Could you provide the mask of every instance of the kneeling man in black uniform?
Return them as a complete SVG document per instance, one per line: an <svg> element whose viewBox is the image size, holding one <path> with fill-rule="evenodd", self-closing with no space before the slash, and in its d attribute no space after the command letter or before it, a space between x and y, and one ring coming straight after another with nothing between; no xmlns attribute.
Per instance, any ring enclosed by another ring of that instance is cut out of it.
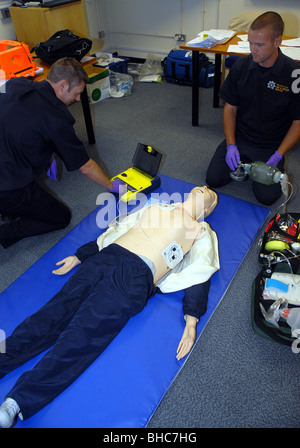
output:
<svg viewBox="0 0 300 448"><path fill-rule="evenodd" d="M249 163L259 160L278 167L283 173L284 169L284 154L296 144L300 137L300 95L295 87L296 81L295 76L299 76L300 64L282 53L279 47L281 43L284 25L281 16L275 12L266 12L255 19L251 24L248 35L251 54L240 58L234 63L220 91L220 96L225 102L223 121L225 140L218 146L207 170L206 181L211 188L217 188L231 182L230 172L235 170L238 166L238 162ZM266 205L274 203L281 195L280 183L266 186L254 181L252 185L253 192L257 200Z"/></svg>
<svg viewBox="0 0 300 448"><path fill-rule="evenodd" d="M26 237L41 234L66 227L69 223L71 218L71 212L66 206L38 185L35 181L43 171L55 168L53 154L56 153L63 161L68 171L78 170L95 182L113 191L115 186L106 176L96 162L89 157L81 141L77 138L73 126L75 122L67 107L71 102L80 100L80 95L88 81L88 77L81 64L72 58L63 58L52 65L47 80L40 82L35 82L24 77L15 78L8 81L5 85L5 93L0 93L0 215L16 219L0 226L0 244L5 248Z"/></svg>

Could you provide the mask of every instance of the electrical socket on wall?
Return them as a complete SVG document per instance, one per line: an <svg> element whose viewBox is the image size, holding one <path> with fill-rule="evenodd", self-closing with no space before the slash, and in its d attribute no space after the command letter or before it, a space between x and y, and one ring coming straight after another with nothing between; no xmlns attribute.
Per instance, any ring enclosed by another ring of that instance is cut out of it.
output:
<svg viewBox="0 0 300 448"><path fill-rule="evenodd" d="M184 34L175 34L175 41L185 42L186 40L186 35Z"/></svg>
<svg viewBox="0 0 300 448"><path fill-rule="evenodd" d="M99 39L100 38L104 38L105 36L105 32L103 31L99 31L98 34Z"/></svg>
<svg viewBox="0 0 300 448"><path fill-rule="evenodd" d="M0 8L0 18L3 19L11 17L10 12L8 8Z"/></svg>

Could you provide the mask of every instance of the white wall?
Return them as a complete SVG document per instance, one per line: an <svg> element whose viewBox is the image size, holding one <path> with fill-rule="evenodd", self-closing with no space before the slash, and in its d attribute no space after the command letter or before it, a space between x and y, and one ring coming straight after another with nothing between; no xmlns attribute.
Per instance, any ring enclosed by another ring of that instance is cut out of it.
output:
<svg viewBox="0 0 300 448"><path fill-rule="evenodd" d="M15 32L10 18L6 18L4 19L0 19L0 40L15 40L16 38ZM11 0L0 0L0 8L5 7L10 4L11 4Z"/></svg>
<svg viewBox="0 0 300 448"><path fill-rule="evenodd" d="M100 29L105 31L105 38L98 41L98 45L105 51L118 51L120 55L136 57L146 57L148 53L152 52L160 54L167 54L172 48L176 47L175 34L185 34L187 40L196 36L199 31L216 27L227 28L231 17L242 11L255 11L259 14L268 10L274 10L281 14L286 24L285 29L285 35L300 36L300 0L166 0L87 0L88 10L94 1L98 8L98 16L100 20L100 26L98 30L95 23L94 32L95 36Z"/></svg>
<svg viewBox="0 0 300 448"><path fill-rule="evenodd" d="M281 14L286 23L285 35L300 36L300 0L153 0L86 0L86 5L91 35L94 42L93 51L118 51L120 55L144 58L149 53L167 54L176 44L174 34L185 34L188 40L194 37L200 30L218 27L227 29L230 18L238 12L245 11L258 11L258 14L268 10L275 10ZM0 39L16 39L11 19L0 20ZM98 31L105 31L104 39L98 39ZM0 4L6 2L8 0L0 0Z"/></svg>

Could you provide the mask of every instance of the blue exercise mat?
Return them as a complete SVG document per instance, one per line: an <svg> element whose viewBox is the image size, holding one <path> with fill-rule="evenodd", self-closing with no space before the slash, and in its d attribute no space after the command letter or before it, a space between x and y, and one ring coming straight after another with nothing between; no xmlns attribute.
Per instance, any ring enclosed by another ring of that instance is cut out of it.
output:
<svg viewBox="0 0 300 448"><path fill-rule="evenodd" d="M182 310L183 290L175 293L157 294L149 300L143 311L132 319L97 360L68 388L46 407L29 419L17 423L16 427L25 428L144 428L186 360L176 361L176 350L185 326ZM71 273L64 276L55 276L51 272L55 267L56 262L74 253L80 245L97 238L101 232L96 223L107 204L103 204L80 223L0 295L0 329L9 335L18 324L48 301L63 285ZM269 209L219 193L219 202L214 212L207 220L218 235L220 260L221 269L212 277L207 310L197 325L197 339L199 337L223 296L269 213ZM41 354L9 374L0 381L0 403L23 372L33 367L43 354ZM189 192L194 185L161 175L161 186L155 193L180 193L184 201L184 194Z"/></svg>

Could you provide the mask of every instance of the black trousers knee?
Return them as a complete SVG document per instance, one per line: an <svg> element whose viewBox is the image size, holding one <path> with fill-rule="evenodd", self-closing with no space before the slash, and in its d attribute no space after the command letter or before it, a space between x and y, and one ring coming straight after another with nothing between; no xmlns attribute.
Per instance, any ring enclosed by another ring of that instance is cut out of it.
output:
<svg viewBox="0 0 300 448"><path fill-rule="evenodd" d="M0 214L14 217L15 221L0 225L0 244L6 248L24 238L41 234L64 228L70 223L71 217L71 212L66 206L41 187L35 181L25 187L17 190L0 192Z"/></svg>

